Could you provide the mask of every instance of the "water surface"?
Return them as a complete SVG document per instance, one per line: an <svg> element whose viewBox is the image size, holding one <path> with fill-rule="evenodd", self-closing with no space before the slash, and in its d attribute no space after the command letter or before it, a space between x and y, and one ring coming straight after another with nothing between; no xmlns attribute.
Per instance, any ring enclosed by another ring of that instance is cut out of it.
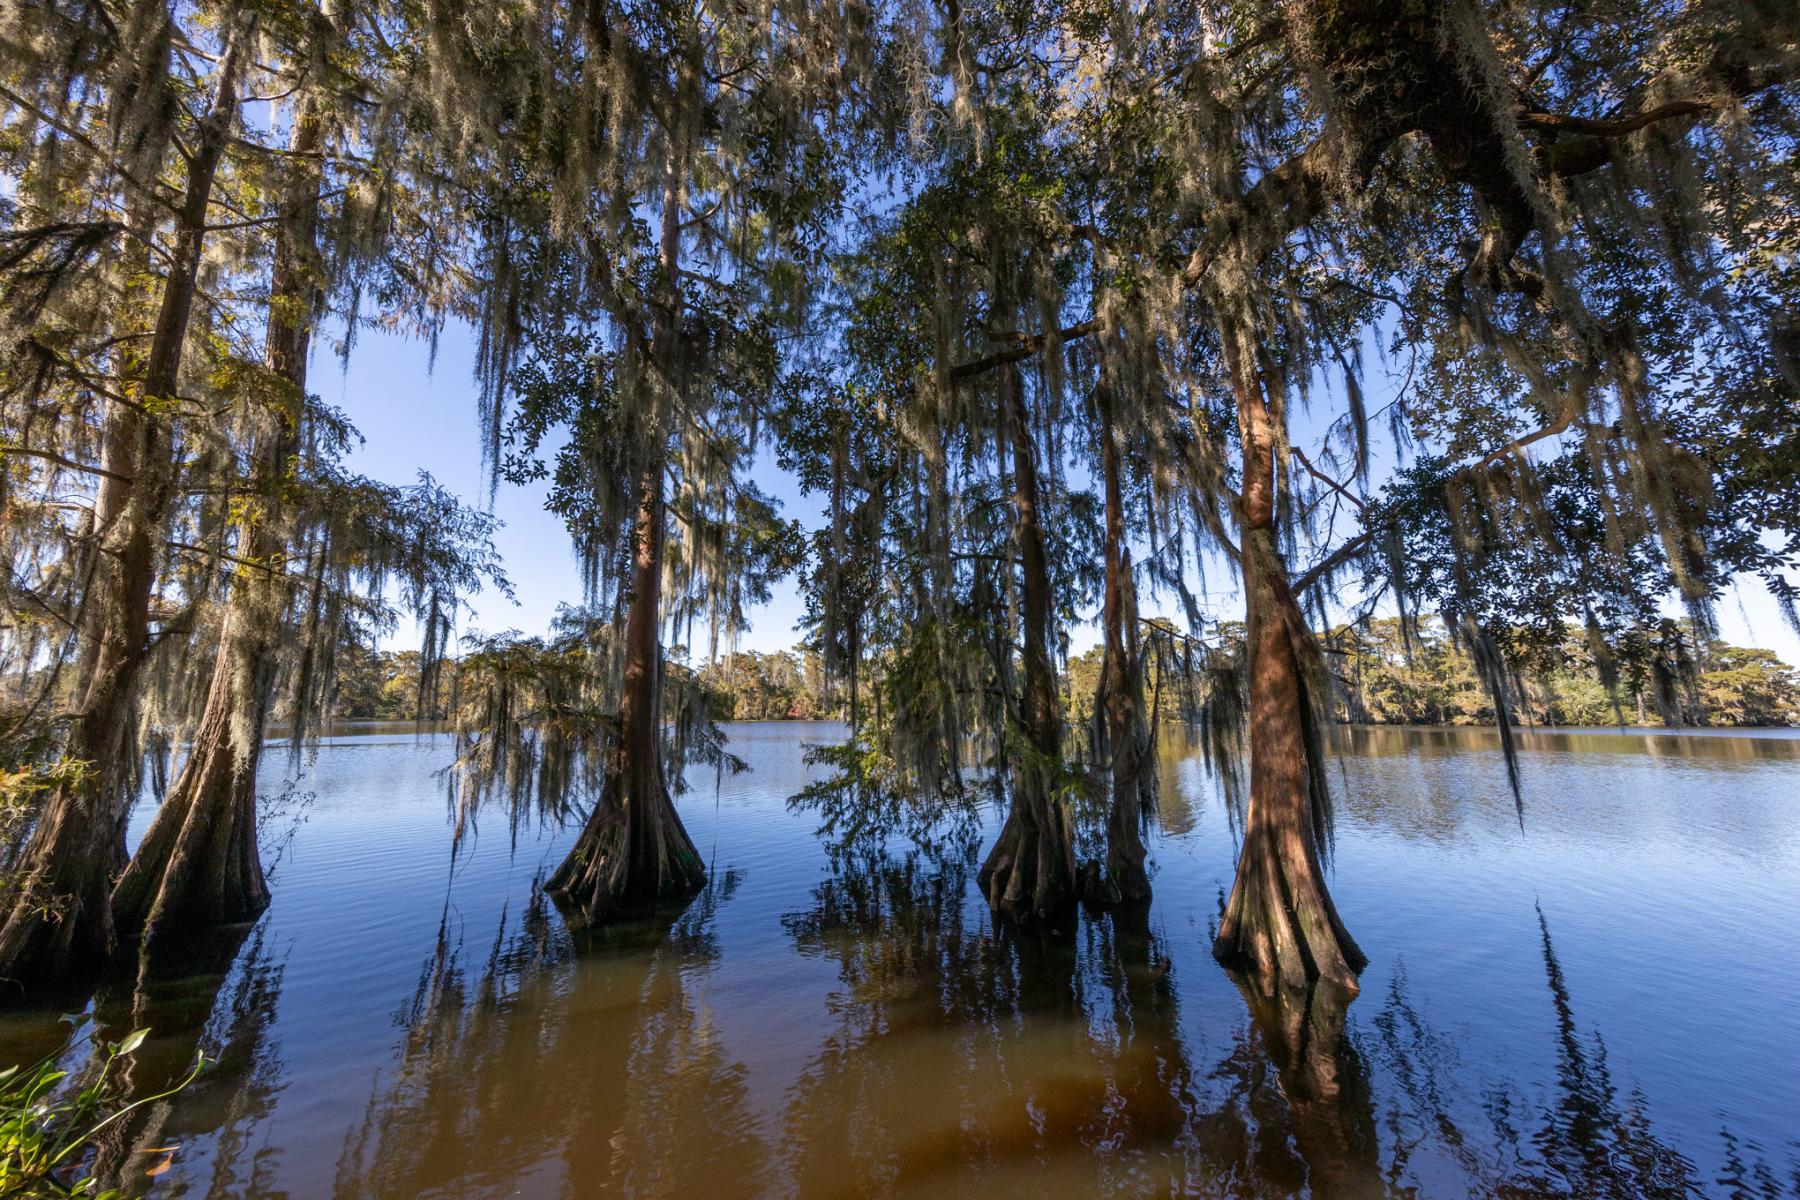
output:
<svg viewBox="0 0 1800 1200"><path fill-rule="evenodd" d="M453 865L440 780L447 739L371 731L328 741L269 831L284 835L270 909L255 926L215 940L175 978L116 979L91 1002L105 1028L155 1027L129 1082L152 1091L204 1046L220 1065L103 1148L101 1168L135 1192L210 1197L963 1196L1800 1196L1800 980L1800 739L1653 732L1532 732L1523 739L1524 812L1515 808L1493 734L1479 730L1340 730L1334 896L1371 962L1349 1009L1277 1010L1244 993L1207 953L1234 861L1234 820L1198 758L1165 753L1153 905L1141 915L1085 915L1061 938L997 930L973 887L979 852L831 856L785 800L810 780L801 746L842 736L837 725L752 724L729 727L744 775L696 775L679 805L713 881L686 911L576 945L534 886L559 861L571 835L487 820ZM55 1046L55 1020L40 1012L0 1022L0 1060L33 1057ZM278 791L284 756L269 755L268 790Z"/></svg>

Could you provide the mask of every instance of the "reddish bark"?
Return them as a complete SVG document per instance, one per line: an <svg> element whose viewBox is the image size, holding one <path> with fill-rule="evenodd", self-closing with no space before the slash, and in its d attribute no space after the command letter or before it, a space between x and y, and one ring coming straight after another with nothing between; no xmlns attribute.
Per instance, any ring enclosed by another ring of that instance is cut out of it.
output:
<svg viewBox="0 0 1800 1200"><path fill-rule="evenodd" d="M1227 348L1237 402L1244 466L1241 501L1242 569L1246 594L1249 689L1250 795L1245 834L1232 892L1214 944L1215 955L1265 983L1278 982L1289 989L1323 979L1353 995L1358 989L1356 977L1366 960L1340 920L1326 886L1314 824L1305 722L1307 702L1301 663L1301 641L1306 635L1275 537L1275 430L1254 370L1227 330Z"/></svg>

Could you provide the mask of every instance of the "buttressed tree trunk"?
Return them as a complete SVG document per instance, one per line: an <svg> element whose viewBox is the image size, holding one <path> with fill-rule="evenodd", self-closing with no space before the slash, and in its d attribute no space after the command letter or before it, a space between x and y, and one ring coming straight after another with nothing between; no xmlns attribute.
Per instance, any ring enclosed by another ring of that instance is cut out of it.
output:
<svg viewBox="0 0 1800 1200"><path fill-rule="evenodd" d="M660 459L646 466L639 478L632 589L625 633L625 662L618 715L618 737L601 799L569 855L547 885L578 926L644 913L660 902L690 896L705 886L705 866L673 807L662 764L658 697L660 593L664 534L664 466Z"/></svg>
<svg viewBox="0 0 1800 1200"><path fill-rule="evenodd" d="M1149 899L1151 892L1142 833L1153 804L1152 781L1146 769L1148 740L1142 713L1142 690L1136 634L1136 608L1129 550L1126 546L1121 454L1114 404L1109 388L1103 383L1094 392L1100 421L1102 475L1105 494L1104 633L1098 720L1104 722L1103 742L1110 757L1111 797L1107 826L1106 857L1096 876L1085 883L1089 899L1104 903L1134 903Z"/></svg>
<svg viewBox="0 0 1800 1200"><path fill-rule="evenodd" d="M653 412L646 423L645 456L638 478L630 604L625 629L625 659L618 714L618 736L600 800L569 855L547 885L576 925L591 925L645 911L660 902L689 897L705 886L705 868L673 805L662 762L660 695L660 625L665 523L666 465L662 429ZM660 261L662 284L650 350L664 385L672 388L681 368L680 301L680 166L678 148L671 144L663 180Z"/></svg>
<svg viewBox="0 0 1800 1200"><path fill-rule="evenodd" d="M1010 756L1012 793L1010 810L999 836L979 874L979 883L994 910L1017 919L1043 919L1061 912L1075 896L1074 852L1068 816L1053 790L1061 759L1061 716L1049 651L1051 600L1047 558L1039 514L1040 492L1035 464L1035 449L1022 378L1016 366L1007 366L1002 380L1004 424L1013 456L1015 536L1022 566L1022 676L1016 741Z"/></svg>
<svg viewBox="0 0 1800 1200"><path fill-rule="evenodd" d="M303 99L294 127L276 239L264 363L277 385L275 425L251 450L253 504L247 506L237 553L243 564L234 583L201 721L181 771L113 892L114 917L121 934L151 940L163 933L246 920L260 911L270 898L257 844L255 779L273 685L273 652L285 607L283 512L289 461L297 445L314 308L321 121L316 101Z"/></svg>
<svg viewBox="0 0 1800 1200"><path fill-rule="evenodd" d="M79 693L65 757L76 769L49 795L0 906L0 980L31 989L98 967L116 948L109 892L124 858L124 822L136 776L134 730L140 678L150 645L150 610L164 525L175 482L171 428L155 408L177 394L184 343L193 305L213 182L235 122L248 34L240 27L227 38L216 89L189 160L186 189L176 219L166 281L142 372L127 368L127 397L108 403L102 442L103 479L94 508L95 560L92 583L82 606Z"/></svg>
<svg viewBox="0 0 1800 1200"><path fill-rule="evenodd" d="M1246 594L1251 787L1246 827L1232 892L1215 941L1214 954L1225 963L1243 968L1259 984L1296 988L1323 979L1353 995L1358 989L1357 974L1367 961L1339 919L1325 883L1313 810L1314 786L1306 728L1309 716L1300 640L1307 636L1290 589L1275 533L1273 421L1248 352L1234 345L1229 328L1226 341L1243 447L1242 524L1242 572Z"/></svg>

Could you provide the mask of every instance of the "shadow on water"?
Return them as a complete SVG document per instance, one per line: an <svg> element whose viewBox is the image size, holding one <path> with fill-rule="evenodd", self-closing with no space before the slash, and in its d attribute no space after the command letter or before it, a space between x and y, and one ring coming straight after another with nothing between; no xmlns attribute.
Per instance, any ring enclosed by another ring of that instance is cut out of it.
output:
<svg viewBox="0 0 1800 1200"><path fill-rule="evenodd" d="M337 1197L413 1197L421 1195L676 1195L711 1189L720 1196L764 1191L769 1159L747 1105L747 1069L725 1056L712 1013L695 984L718 960L713 920L741 879L727 871L681 911L583 933L579 943L553 914L539 881L518 920L505 912L477 970L469 971L461 938L446 931L423 968L413 999L395 1016L403 1039L394 1063L378 1073L363 1116L344 1141L333 1190Z"/></svg>

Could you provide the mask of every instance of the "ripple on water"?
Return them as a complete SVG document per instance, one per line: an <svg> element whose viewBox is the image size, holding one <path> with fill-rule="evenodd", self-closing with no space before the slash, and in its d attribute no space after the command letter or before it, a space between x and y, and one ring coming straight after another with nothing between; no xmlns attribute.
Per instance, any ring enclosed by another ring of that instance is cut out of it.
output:
<svg viewBox="0 0 1800 1200"><path fill-rule="evenodd" d="M1168 738L1153 903L1145 914L1088 915L1063 939L995 928L973 886L978 854L889 854L835 874L807 815L784 803L811 777L802 747L842 735L837 725L732 726L744 775L695 774L679 807L712 872L709 887L685 912L577 944L533 885L566 850L571 834L485 820L454 860L440 779L449 741L385 728L327 742L298 785L313 795L276 875L276 900L260 922L189 956L187 979L112 981L92 1002L106 1028L155 1024L132 1086L154 1087L206 1045L223 1061L201 1084L120 1141L103 1164L136 1190L147 1185L129 1144L181 1145L159 1188L173 1195L342 1197L641 1195L1388 1195L1720 1195L1795 1178L1800 1104L1792 931L1800 920L1800 741L1790 736L1531 730L1521 735L1522 820L1490 731L1341 729L1333 894L1372 961L1353 1005L1271 1006L1244 992L1209 958L1208 939L1232 871L1236 827L1212 778ZM53 1014L29 1012L0 1022L0 1050L21 1057L55 1044ZM271 790L286 756L270 755Z"/></svg>

